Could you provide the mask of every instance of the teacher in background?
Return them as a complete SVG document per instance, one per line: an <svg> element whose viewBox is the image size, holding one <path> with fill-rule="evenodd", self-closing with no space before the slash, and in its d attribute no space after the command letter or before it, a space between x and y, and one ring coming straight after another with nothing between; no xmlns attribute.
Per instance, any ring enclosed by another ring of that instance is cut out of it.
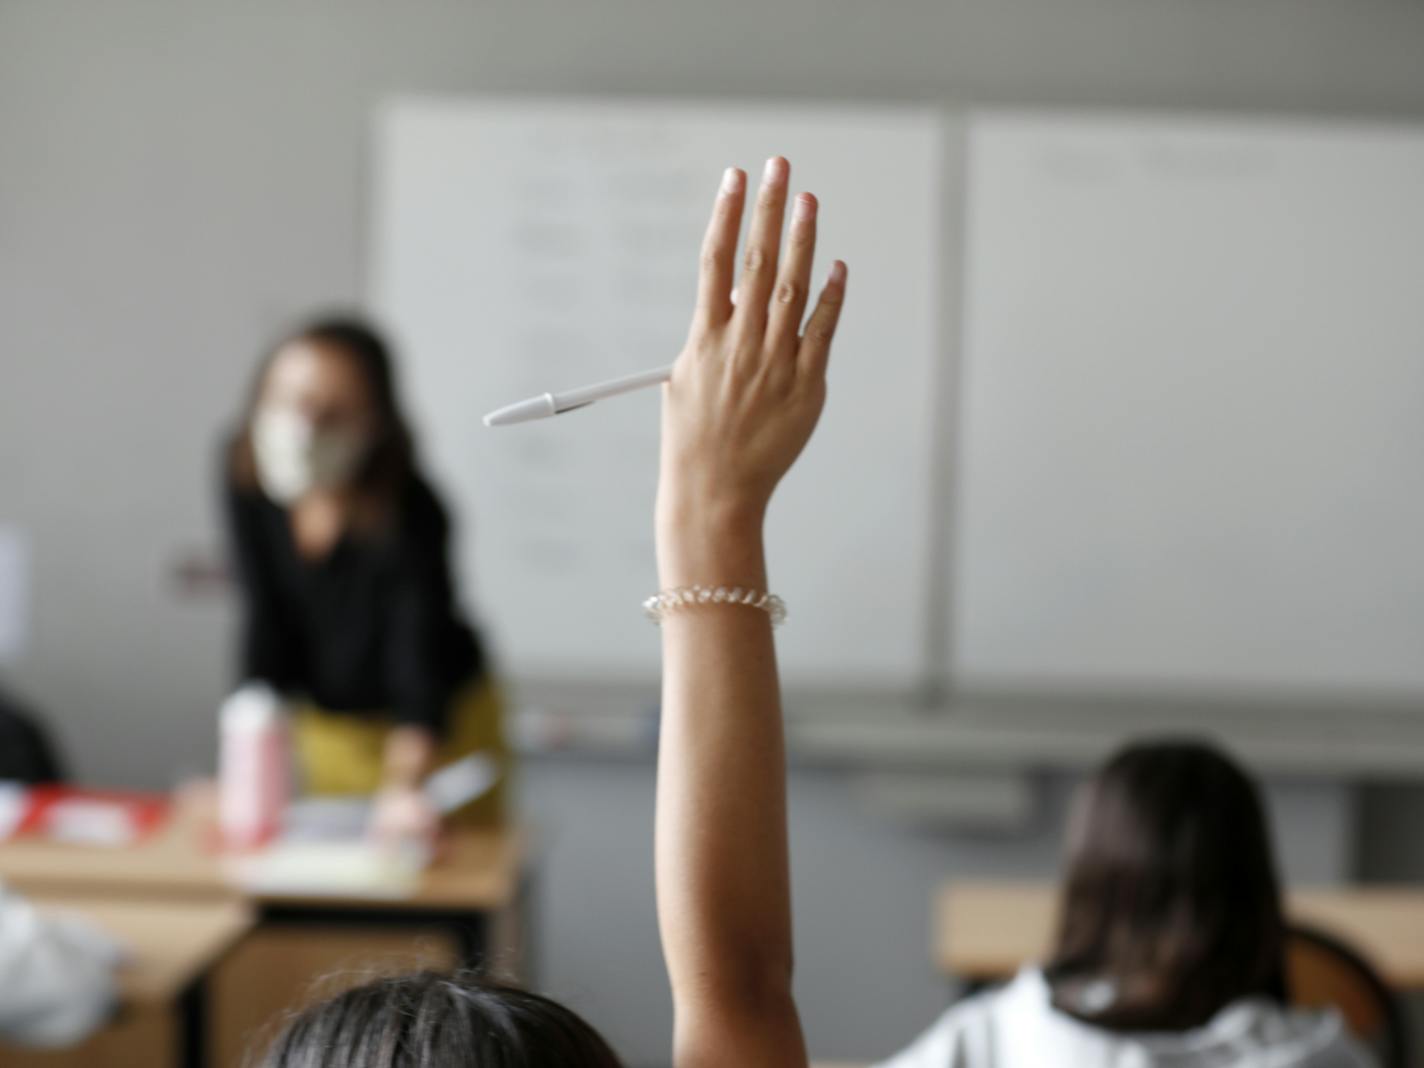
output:
<svg viewBox="0 0 1424 1068"><path fill-rule="evenodd" d="M373 830L384 836L428 836L438 830L439 818L420 788L429 772L470 752L485 751L507 770L499 701L480 639L456 608L448 557L449 521L441 501L419 470L412 435L399 405L390 350L371 326L352 318L322 318L286 337L261 363L238 432L225 458L225 491L231 542L246 610L241 650L241 677L266 683L294 702L295 751L309 792L316 794L374 793ZM502 817L504 774L495 789L450 818L459 823L495 823Z"/></svg>

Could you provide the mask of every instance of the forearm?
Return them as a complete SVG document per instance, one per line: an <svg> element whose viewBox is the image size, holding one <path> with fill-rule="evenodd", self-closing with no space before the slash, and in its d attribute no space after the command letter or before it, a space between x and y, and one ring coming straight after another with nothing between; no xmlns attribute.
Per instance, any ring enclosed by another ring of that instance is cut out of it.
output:
<svg viewBox="0 0 1424 1068"><path fill-rule="evenodd" d="M767 613L749 607L718 605L671 613L663 622L664 679L658 785L657 864L659 915L674 994L710 984L753 1001L783 998L789 994L792 950L790 898L786 840L784 746L772 629ZM660 586L668 588L698 584L768 588L759 514L714 515L663 505L658 522Z"/></svg>

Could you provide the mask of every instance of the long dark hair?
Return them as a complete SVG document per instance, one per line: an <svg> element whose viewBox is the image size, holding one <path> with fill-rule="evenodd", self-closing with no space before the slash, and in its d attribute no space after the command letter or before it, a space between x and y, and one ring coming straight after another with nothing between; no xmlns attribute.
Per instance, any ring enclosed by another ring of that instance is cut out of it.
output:
<svg viewBox="0 0 1424 1068"><path fill-rule="evenodd" d="M1185 740L1135 744L1121 751L1088 784L1070 828L1057 945L1045 970L1059 1008L1096 1025L1118 1030L1182 1030L1202 1025L1228 1003L1250 995L1285 1002L1284 925L1277 874L1261 800L1252 779L1221 751L1206 743Z"/></svg>
<svg viewBox="0 0 1424 1068"><path fill-rule="evenodd" d="M593 1028L574 1012L547 998L516 988L481 981L472 977L426 971L368 982L296 1015L259 1062L260 1068L545 1068L622 1068L615 1054Z"/></svg>
<svg viewBox="0 0 1424 1068"><path fill-rule="evenodd" d="M354 520L361 526L379 526L393 515L417 467L413 435L400 402L391 348L373 325L355 315L335 314L313 318L273 343L259 362L248 393L239 428L229 453L229 474L235 486L243 492L259 492L251 432L254 417L269 370L277 354L289 344L307 343L333 351L352 361L367 383L376 418L375 438L356 478Z"/></svg>

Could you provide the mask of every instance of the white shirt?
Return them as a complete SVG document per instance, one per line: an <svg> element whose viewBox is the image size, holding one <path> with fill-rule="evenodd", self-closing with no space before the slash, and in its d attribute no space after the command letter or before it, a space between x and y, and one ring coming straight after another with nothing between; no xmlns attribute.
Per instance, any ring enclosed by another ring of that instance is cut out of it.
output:
<svg viewBox="0 0 1424 1068"><path fill-rule="evenodd" d="M1336 1014L1288 1010L1266 999L1245 999L1226 1006L1206 1026L1182 1032L1126 1034L1093 1027L1053 1007L1049 984L1037 968L1024 969L1006 988L967 999L949 1010L911 1046L877 1068L1227 1068L1372 1068L1374 1061L1350 1038Z"/></svg>
<svg viewBox="0 0 1424 1068"><path fill-rule="evenodd" d="M0 1039L24 1045L59 1046L77 1043L102 1024L113 1007L116 994L114 972L123 952L115 941L79 918L41 916L29 902L0 886Z"/></svg>

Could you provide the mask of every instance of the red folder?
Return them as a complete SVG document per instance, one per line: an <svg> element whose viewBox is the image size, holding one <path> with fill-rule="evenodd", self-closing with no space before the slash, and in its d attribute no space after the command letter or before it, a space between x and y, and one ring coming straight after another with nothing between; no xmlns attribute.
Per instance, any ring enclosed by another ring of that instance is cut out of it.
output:
<svg viewBox="0 0 1424 1068"><path fill-rule="evenodd" d="M28 805L16 831L17 836L32 836L80 844L122 846L134 844L150 834L163 823L172 805L167 795L131 791L93 790L62 786L39 786L28 791Z"/></svg>

